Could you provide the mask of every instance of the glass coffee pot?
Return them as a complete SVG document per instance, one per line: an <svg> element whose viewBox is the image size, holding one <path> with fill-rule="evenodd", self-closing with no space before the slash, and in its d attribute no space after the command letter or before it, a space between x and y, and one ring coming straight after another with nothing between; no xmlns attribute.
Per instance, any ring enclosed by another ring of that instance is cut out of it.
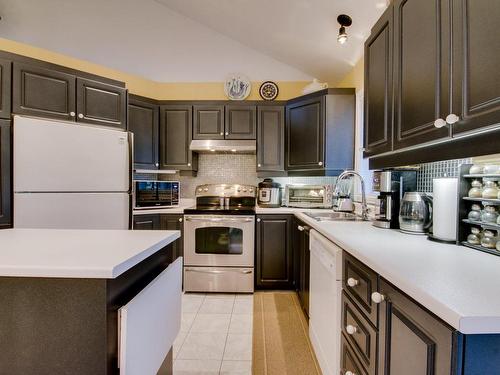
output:
<svg viewBox="0 0 500 375"><path fill-rule="evenodd" d="M413 234L423 234L428 231L432 224L432 198L424 193L416 192L406 192L401 202L399 220L401 231Z"/></svg>

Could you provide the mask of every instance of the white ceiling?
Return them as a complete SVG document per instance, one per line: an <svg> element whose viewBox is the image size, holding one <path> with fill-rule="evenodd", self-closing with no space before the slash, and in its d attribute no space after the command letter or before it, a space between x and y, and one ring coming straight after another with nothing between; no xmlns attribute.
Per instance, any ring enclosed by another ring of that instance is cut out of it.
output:
<svg viewBox="0 0 500 375"><path fill-rule="evenodd" d="M0 37L19 41L96 63L161 82L195 82L222 81L232 72L244 73L252 80L272 79L278 81L309 80L313 77L334 83L341 79L361 56L363 43L371 27L383 10L386 0L147 0L0 0ZM353 26L349 29L350 41L342 46L335 42L338 28L335 17L340 13L347 13L353 17Z"/></svg>

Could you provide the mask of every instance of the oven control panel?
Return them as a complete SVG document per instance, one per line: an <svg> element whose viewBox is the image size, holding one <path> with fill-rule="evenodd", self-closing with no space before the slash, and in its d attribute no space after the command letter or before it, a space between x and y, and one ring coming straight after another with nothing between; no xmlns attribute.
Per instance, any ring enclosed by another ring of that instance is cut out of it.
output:
<svg viewBox="0 0 500 375"><path fill-rule="evenodd" d="M254 198L256 195L257 187L250 185L228 184L207 184L203 185L196 186L196 197L212 196L223 197L250 197Z"/></svg>

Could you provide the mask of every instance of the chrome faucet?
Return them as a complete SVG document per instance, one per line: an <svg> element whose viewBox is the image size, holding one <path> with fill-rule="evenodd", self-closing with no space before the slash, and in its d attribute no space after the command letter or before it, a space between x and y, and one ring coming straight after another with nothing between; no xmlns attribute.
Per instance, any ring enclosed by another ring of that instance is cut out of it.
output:
<svg viewBox="0 0 500 375"><path fill-rule="evenodd" d="M341 182L345 179L350 176L357 176L361 182L362 198L362 213L361 215L363 220L368 220L368 208L366 199L365 186L364 181L362 177L358 172L351 170L346 170L340 174L336 182L334 191L333 196L338 199L339 197L339 187ZM338 205L337 208L338 211ZM334 209L335 211L335 206Z"/></svg>

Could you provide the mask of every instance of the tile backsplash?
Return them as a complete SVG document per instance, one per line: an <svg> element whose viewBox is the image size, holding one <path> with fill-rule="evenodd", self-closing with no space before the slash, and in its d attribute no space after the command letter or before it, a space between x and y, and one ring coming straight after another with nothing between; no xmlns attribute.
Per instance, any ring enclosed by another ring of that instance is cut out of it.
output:
<svg viewBox="0 0 500 375"><path fill-rule="evenodd" d="M433 179L441 177L458 177L459 173L459 168L461 164L471 163L471 159L453 159L455 160L450 160L421 164L417 173L417 190L421 192L432 192L433 188Z"/></svg>

